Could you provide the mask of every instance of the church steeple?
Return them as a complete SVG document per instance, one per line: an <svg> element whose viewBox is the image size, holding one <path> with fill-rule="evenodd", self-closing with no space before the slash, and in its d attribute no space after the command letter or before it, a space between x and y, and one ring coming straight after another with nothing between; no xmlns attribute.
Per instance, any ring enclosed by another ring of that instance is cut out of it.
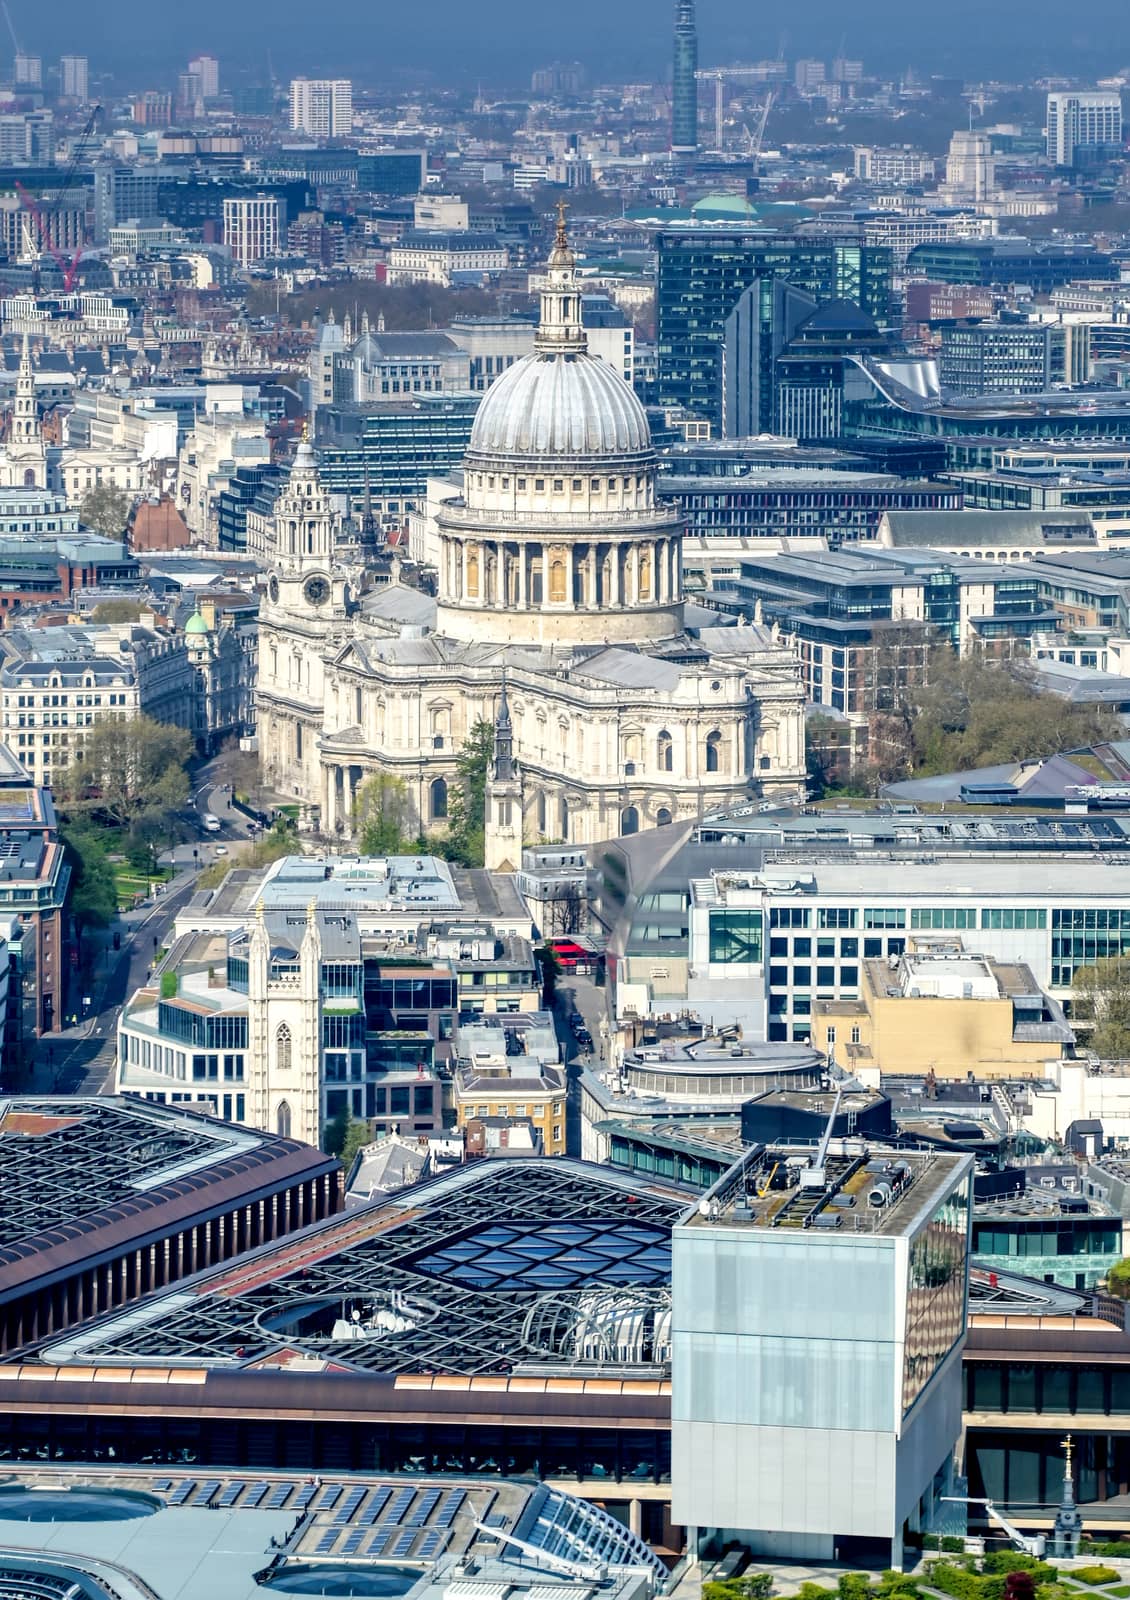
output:
<svg viewBox="0 0 1130 1600"><path fill-rule="evenodd" d="M514 739L504 672L498 709L496 713L493 756L485 796L484 865L490 871L513 872L521 867L523 836L523 795L520 773L514 758Z"/></svg>
<svg viewBox="0 0 1130 1600"><path fill-rule="evenodd" d="M513 753L513 731L506 691L505 671L502 681L499 706L495 726L493 770L493 778L496 783L513 783L517 777Z"/></svg>
<svg viewBox="0 0 1130 1600"><path fill-rule="evenodd" d="M570 245L565 220L565 201L559 201L557 226L554 247L548 259L546 281L541 293L539 329L535 339L535 350L543 355L580 354L587 352L587 340L581 313L581 295L576 281L575 256Z"/></svg>
<svg viewBox="0 0 1130 1600"><path fill-rule="evenodd" d="M29 337L24 333L21 357L18 372L10 442L15 446L25 447L36 444L39 439L39 423L34 374L31 361Z"/></svg>

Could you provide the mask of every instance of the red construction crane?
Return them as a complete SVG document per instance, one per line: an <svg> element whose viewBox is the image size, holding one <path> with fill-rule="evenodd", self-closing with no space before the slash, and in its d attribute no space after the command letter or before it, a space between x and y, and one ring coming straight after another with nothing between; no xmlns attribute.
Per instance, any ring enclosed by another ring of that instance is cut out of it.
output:
<svg viewBox="0 0 1130 1600"><path fill-rule="evenodd" d="M92 109L82 133L75 143L71 158L50 210L41 205L19 180L14 183L23 204L35 220L40 251L45 251L52 256L63 278L64 293L70 293L76 279L86 240L81 240L72 260L68 261L52 234L50 223L52 214L59 212L73 187L86 142L92 132L101 107L97 104Z"/></svg>

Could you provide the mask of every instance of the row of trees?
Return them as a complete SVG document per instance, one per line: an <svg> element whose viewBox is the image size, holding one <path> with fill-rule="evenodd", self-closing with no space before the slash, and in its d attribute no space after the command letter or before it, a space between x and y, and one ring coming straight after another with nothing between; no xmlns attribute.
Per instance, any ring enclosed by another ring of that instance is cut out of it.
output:
<svg viewBox="0 0 1130 1600"><path fill-rule="evenodd" d="M871 683L869 758L853 761L844 725L819 716L809 720L809 777L815 789L874 794L881 783L1044 757L1121 736L1118 718L1101 708L1076 705L1042 690L1029 664L975 656L960 657L944 642L910 652L896 629L876 645Z"/></svg>

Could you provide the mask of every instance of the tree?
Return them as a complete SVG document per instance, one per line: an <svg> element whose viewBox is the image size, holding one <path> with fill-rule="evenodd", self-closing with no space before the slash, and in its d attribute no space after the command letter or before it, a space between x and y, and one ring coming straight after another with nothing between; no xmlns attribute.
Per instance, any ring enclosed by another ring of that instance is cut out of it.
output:
<svg viewBox="0 0 1130 1600"><path fill-rule="evenodd" d="M78 939L86 927L105 927L117 910L117 897L113 873L107 858L104 844L92 830L85 828L64 828L62 835L71 867L70 906Z"/></svg>
<svg viewBox="0 0 1130 1600"><path fill-rule="evenodd" d="M773 1574L766 1572L752 1572L739 1577L704 1582L702 1588L703 1600L769 1600L774 1593Z"/></svg>
<svg viewBox="0 0 1130 1600"><path fill-rule="evenodd" d="M140 620L144 608L139 602L123 597L100 602L91 613L91 622L103 624L114 624L135 622Z"/></svg>
<svg viewBox="0 0 1130 1600"><path fill-rule="evenodd" d="M350 1116L345 1131L340 1157L346 1172L349 1172L358 1154L372 1142L369 1124L363 1120Z"/></svg>
<svg viewBox="0 0 1130 1600"><path fill-rule="evenodd" d="M1125 1300L1130 1300L1130 1258L1124 1257L1107 1271L1107 1289L1112 1296Z"/></svg>
<svg viewBox="0 0 1130 1600"><path fill-rule="evenodd" d="M1072 985L1074 994L1072 1022L1088 1034L1087 1044L1101 1058L1109 1060L1130 1060L1130 957L1115 956L1102 959L1075 971Z"/></svg>
<svg viewBox="0 0 1130 1600"><path fill-rule="evenodd" d="M185 768L195 745L188 731L141 715L124 721L105 717L87 729L75 758L56 783L56 791L68 814L124 829L149 829L153 838L168 830L173 814L187 804L191 790Z"/></svg>
<svg viewBox="0 0 1130 1600"><path fill-rule="evenodd" d="M385 856L406 853L406 828L410 815L408 789L404 780L388 773L376 773L365 782L358 791L355 803L355 816L361 853L370 856Z"/></svg>
<svg viewBox="0 0 1130 1600"><path fill-rule="evenodd" d="M584 920L584 898L579 885L575 882L564 884L560 893L546 903L547 935L561 938L574 937L582 931Z"/></svg>
<svg viewBox="0 0 1130 1600"><path fill-rule="evenodd" d="M449 797L448 855L468 865L482 865L484 857L486 803L486 789L493 758L495 729L492 723L484 719L473 724L466 742L456 760L457 778Z"/></svg>
<svg viewBox="0 0 1130 1600"><path fill-rule="evenodd" d="M96 532L111 537L120 538L124 535L133 504L133 497L109 483L100 483L87 491L80 504L79 513L81 523Z"/></svg>

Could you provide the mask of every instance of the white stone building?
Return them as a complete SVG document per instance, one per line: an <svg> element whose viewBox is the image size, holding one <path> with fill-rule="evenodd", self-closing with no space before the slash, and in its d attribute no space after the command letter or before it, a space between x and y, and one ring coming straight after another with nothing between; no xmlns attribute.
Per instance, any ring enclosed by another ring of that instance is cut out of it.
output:
<svg viewBox="0 0 1130 1600"><path fill-rule="evenodd" d="M47 452L40 428L35 381L31 361L28 338L25 333L17 380L14 404L8 438L0 453L0 487L47 487Z"/></svg>
<svg viewBox="0 0 1130 1600"><path fill-rule="evenodd" d="M438 510L439 598L394 584L366 593L362 573L335 562L333 516L309 445L300 446L288 489L275 504L273 564L262 614L257 705L259 739L269 783L306 803L308 821L331 837L351 831L356 790L372 772L401 777L420 826L444 828L458 753L479 720L496 721L505 674L524 837L590 842L757 796L791 797L804 792L803 693L796 656L762 627L687 626L682 587L681 526L677 510L656 497L656 458L642 406L618 373L587 351L572 253L560 229L550 266L535 349L494 383L481 403L464 466L464 493Z"/></svg>

